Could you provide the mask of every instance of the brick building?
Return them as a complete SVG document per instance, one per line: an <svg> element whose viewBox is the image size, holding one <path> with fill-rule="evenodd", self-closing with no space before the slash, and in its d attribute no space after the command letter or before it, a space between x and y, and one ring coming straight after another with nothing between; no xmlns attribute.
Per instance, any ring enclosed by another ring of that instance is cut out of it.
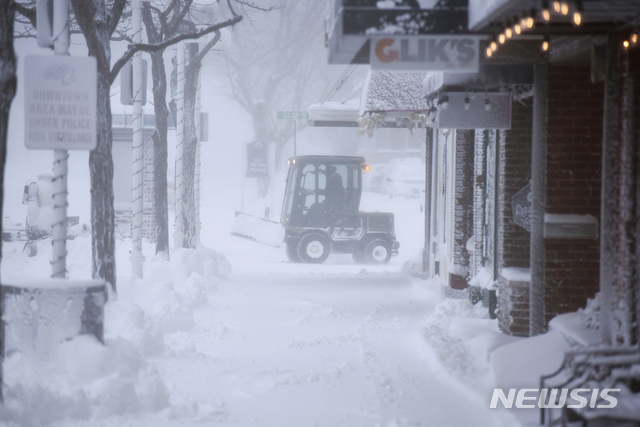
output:
<svg viewBox="0 0 640 427"><path fill-rule="evenodd" d="M637 36L639 4L620 1L584 1L583 25L573 27L568 18L556 17L546 25L540 12L542 2L502 0L478 9L470 2L469 29L495 35L505 31L505 22L517 22L517 17L530 16L534 22L528 38L515 37L492 51L489 40L481 44L481 51L490 51L481 61L480 73L470 77L444 77L440 85L425 84L425 94L438 108L443 98L450 99L452 92L475 93L505 92L512 94L509 126L439 129L437 118L432 139L427 138L427 156L431 161L430 217L424 268L431 276L438 275L445 284L458 289L469 283L477 294L497 290L497 313L501 331L522 337L543 332L553 316L578 310L598 295L601 306L603 340L613 344L638 343L640 267L639 153L640 43ZM486 67L503 67L512 80L492 78ZM459 144L473 133L472 155ZM472 228L466 256L460 243ZM469 155L473 157L473 180L468 175ZM523 67L530 69L531 79L520 73ZM461 104L448 106L462 113ZM529 195L530 203L522 203L523 195Z"/></svg>

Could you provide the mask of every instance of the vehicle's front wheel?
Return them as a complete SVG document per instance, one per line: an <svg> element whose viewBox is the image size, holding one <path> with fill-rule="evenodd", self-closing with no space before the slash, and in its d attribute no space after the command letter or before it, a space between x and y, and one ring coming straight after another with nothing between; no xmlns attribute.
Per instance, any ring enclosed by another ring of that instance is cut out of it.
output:
<svg viewBox="0 0 640 427"><path fill-rule="evenodd" d="M289 260L294 263L300 263L301 261L300 257L298 256L297 249L297 243L299 242L287 242L286 245L286 254Z"/></svg>
<svg viewBox="0 0 640 427"><path fill-rule="evenodd" d="M383 239L376 239L367 244L365 252L366 261L372 264L384 264L388 263L391 257L391 245Z"/></svg>
<svg viewBox="0 0 640 427"><path fill-rule="evenodd" d="M308 263L315 263L319 264L324 262L328 257L331 251L331 245L329 240L323 235L319 233L309 233L301 238L297 247L297 253L301 261Z"/></svg>

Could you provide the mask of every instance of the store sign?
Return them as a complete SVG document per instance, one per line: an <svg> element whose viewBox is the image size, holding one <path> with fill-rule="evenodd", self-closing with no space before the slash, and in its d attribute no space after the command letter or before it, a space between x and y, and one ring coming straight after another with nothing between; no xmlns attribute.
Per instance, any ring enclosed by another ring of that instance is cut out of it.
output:
<svg viewBox="0 0 640 427"><path fill-rule="evenodd" d="M38 149L70 149L91 150L95 148L97 140L96 134L97 76L95 57L48 56L30 55L25 57L25 92L24 96L25 114L25 144L27 148Z"/></svg>
<svg viewBox="0 0 640 427"><path fill-rule="evenodd" d="M268 156L269 152L268 148L268 144L261 141L256 141L247 144L246 148L247 154L247 168L246 177L258 178L269 177L268 162Z"/></svg>
<svg viewBox="0 0 640 427"><path fill-rule="evenodd" d="M512 219L513 223L523 228L527 231L530 231L531 213L532 206L531 189L531 185L528 184L512 196Z"/></svg>
<svg viewBox="0 0 640 427"><path fill-rule="evenodd" d="M372 37L370 59L372 69L383 70L411 70L461 72L478 72L479 66L479 36L457 35L435 35L431 36L394 36Z"/></svg>

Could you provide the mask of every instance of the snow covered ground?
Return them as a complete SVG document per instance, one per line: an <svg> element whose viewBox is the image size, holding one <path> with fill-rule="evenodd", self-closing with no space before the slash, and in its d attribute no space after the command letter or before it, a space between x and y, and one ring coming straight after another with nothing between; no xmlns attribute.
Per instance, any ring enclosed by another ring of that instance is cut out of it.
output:
<svg viewBox="0 0 640 427"><path fill-rule="evenodd" d="M410 256L418 255L423 234L410 225L420 213L419 201L364 193L363 208L369 203L395 211L398 237L403 244L400 255L385 266L356 266L347 255L332 255L324 265L289 264L283 250L238 239L221 231L230 226L232 214L214 207L203 210L205 215L216 215L218 233L205 226L202 250L173 250L170 262L153 256L153 245L145 244L145 279L129 278L129 240L118 241L118 299L107 304L105 316L105 347L86 335L64 343L53 360L44 361L16 353L5 359L5 405L0 412L3 425L109 426L114 425L157 426L222 425L227 426L517 426L513 416L487 408L495 382L487 359L488 349L502 340L495 321L487 318L486 309L471 306L468 300L445 298L443 288L436 281L424 281L405 274ZM48 277L50 242L43 241L38 257L29 258L19 242L5 244L1 271L4 283L27 276ZM90 239L82 236L68 242L70 278L89 278ZM208 247L225 248L218 253Z"/></svg>

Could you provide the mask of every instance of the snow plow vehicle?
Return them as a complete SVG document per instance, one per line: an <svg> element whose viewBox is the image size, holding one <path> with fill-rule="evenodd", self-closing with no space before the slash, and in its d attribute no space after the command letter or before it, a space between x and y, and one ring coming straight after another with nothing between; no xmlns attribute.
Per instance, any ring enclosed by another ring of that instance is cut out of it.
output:
<svg viewBox="0 0 640 427"><path fill-rule="evenodd" d="M359 212L362 189L362 172L367 169L364 157L308 155L288 158L289 168L280 223L284 230L284 235L275 239L283 239L286 246L286 253L291 262L323 263L331 253L351 253L356 263L386 264L392 256L398 254L399 243L395 239L393 213L379 212ZM235 230L232 234L269 244L263 239L249 236L261 227L251 223L248 215L238 214L244 225ZM262 220L266 227L273 227L277 224L273 221Z"/></svg>

